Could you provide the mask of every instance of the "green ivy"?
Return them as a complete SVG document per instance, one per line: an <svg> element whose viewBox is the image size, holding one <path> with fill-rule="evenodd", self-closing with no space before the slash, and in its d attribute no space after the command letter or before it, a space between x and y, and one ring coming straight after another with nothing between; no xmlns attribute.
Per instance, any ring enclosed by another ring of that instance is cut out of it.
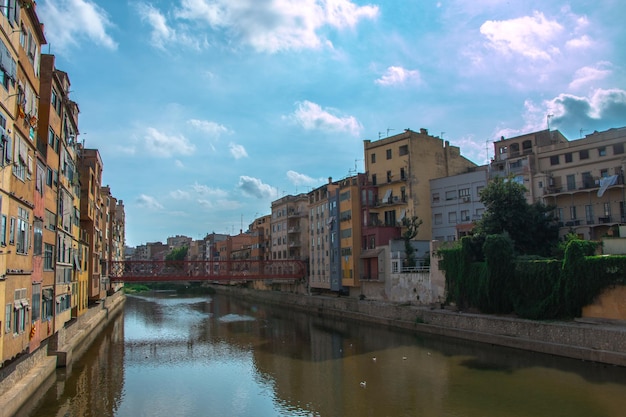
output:
<svg viewBox="0 0 626 417"><path fill-rule="evenodd" d="M626 256L591 256L597 249L597 242L572 240L567 243L562 261L554 259L515 258L513 254L512 243L506 235L493 235L485 237L483 248L485 262L477 262L475 242L463 237L460 244L439 250L440 260L439 267L445 272L448 303L455 302L460 309L476 308L485 313L502 313L513 312L523 318L540 320L579 317L583 307L592 303L603 291L616 285L626 285Z"/></svg>

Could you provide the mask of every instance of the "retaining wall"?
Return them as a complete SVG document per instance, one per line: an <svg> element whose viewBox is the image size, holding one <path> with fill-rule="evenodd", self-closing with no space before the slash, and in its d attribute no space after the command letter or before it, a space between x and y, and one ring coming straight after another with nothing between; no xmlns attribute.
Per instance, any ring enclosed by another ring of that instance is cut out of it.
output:
<svg viewBox="0 0 626 417"><path fill-rule="evenodd" d="M265 291L257 291L238 288L227 288L216 286L218 291L273 304L343 319L358 320L426 333L446 336L567 357L622 366L626 366L626 322L617 321L613 322L600 321L587 323L575 322L543 322L488 315L464 313L407 304L404 305L342 297L307 296Z"/></svg>

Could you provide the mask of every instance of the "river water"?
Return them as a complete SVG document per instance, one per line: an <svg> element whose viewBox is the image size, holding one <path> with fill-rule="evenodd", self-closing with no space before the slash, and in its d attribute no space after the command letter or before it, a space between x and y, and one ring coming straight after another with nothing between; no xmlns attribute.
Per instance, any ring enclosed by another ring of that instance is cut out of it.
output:
<svg viewBox="0 0 626 417"><path fill-rule="evenodd" d="M238 417L290 416L355 417L371 416L478 417L621 417L626 415L626 369L450 339L439 338L379 327L328 319L224 296L182 297L167 292L128 296L124 311L71 369L60 370L18 416L57 417L63 416Z"/></svg>

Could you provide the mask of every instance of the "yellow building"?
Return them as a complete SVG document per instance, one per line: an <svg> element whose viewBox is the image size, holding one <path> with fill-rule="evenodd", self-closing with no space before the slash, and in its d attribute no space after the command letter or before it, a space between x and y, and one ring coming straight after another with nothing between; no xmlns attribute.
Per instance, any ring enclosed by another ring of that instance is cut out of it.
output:
<svg viewBox="0 0 626 417"><path fill-rule="evenodd" d="M95 149L87 149L78 144L79 158L79 167L81 188L80 209L81 241L84 246L84 256L88 277L88 287L87 291L90 304L105 298L106 284L102 279L103 241L102 221L104 204L101 194L101 188L103 165L99 151Z"/></svg>
<svg viewBox="0 0 626 417"><path fill-rule="evenodd" d="M373 196L364 213L364 224L373 227L398 227L406 216L417 216L423 221L417 239L422 240L431 240L432 223L429 180L467 172L477 165L461 155L459 148L440 138L429 135L427 129L420 129L419 133L407 129L403 133L372 142L368 140L364 140L364 151L366 172L370 184L375 187Z"/></svg>
<svg viewBox="0 0 626 417"><path fill-rule="evenodd" d="M343 289L349 291L352 289L360 287L360 278L361 274L360 263L362 244L361 216L362 216L360 200L360 188L367 183L367 176L359 174L339 181L338 202L339 237L340 245L339 253L341 261L341 281Z"/></svg>
<svg viewBox="0 0 626 417"><path fill-rule="evenodd" d="M46 42L41 25L33 8L14 7L0 13L0 21L3 29L2 42L2 98L5 137L3 142L5 165L2 171L3 191L2 211L6 218L6 245L3 250L6 266L4 278L5 301L3 359L10 359L31 350L31 329L35 329L35 340L32 347L36 347L38 338L39 303L41 291L41 276L33 269L33 233L35 218L36 141L38 117L39 73L40 47Z"/></svg>
<svg viewBox="0 0 626 417"><path fill-rule="evenodd" d="M528 203L539 201L555 206L555 215L560 227L560 237L570 233L574 233L585 239L597 240L606 235L614 235L618 224L626 223L626 189L624 185L624 173L626 169L626 126L601 132L594 132L580 139L569 141L559 132L546 130L501 140L494 143L495 157L491 164L491 176L499 175L509 176L526 187Z"/></svg>

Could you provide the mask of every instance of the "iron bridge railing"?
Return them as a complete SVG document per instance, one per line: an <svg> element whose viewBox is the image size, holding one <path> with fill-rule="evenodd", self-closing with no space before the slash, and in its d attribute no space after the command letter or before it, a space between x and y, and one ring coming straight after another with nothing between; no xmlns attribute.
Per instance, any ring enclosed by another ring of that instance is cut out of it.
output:
<svg viewBox="0 0 626 417"><path fill-rule="evenodd" d="M109 266L109 276L111 281L134 282L188 281L239 281L262 280L298 280L304 278L306 274L306 265L304 261L298 260L274 260L270 261L256 260L228 260L224 261L110 261Z"/></svg>

